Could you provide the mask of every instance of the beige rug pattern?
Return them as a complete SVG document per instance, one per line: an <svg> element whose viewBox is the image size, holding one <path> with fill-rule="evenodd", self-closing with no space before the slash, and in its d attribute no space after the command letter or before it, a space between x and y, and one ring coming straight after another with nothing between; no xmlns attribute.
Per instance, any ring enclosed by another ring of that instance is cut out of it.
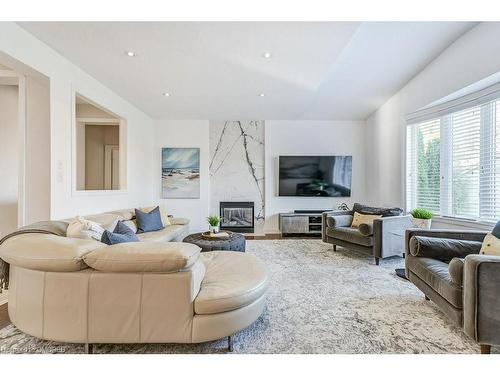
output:
<svg viewBox="0 0 500 375"><path fill-rule="evenodd" d="M247 241L247 252L261 258L267 265L270 278L270 287L266 309L260 318L248 328L236 334L234 338L234 353L478 353L478 345L465 335L462 330L452 324L434 303L424 300L423 294L409 282L395 276L394 268L403 266L404 260L398 257L382 261L381 266L376 266L370 257L346 250L332 251L332 246L316 240ZM48 342L37 339L23 333L11 325L0 330L0 353L83 353L83 345ZM95 353L226 353L226 339L214 342L192 345L168 344L136 344L124 345L100 344L95 346Z"/></svg>

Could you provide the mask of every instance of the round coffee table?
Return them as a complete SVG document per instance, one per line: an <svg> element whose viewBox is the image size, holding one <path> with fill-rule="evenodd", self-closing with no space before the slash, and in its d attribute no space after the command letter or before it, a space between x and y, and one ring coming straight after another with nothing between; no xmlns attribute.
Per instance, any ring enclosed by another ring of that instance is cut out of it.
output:
<svg viewBox="0 0 500 375"><path fill-rule="evenodd" d="M184 242L192 243L202 248L202 252L215 251L215 250L222 251L236 251L245 252L245 243L246 243L244 235L237 233L226 231L230 236L224 237L220 237L208 238L204 236L202 232L189 235L183 239L183 243Z"/></svg>

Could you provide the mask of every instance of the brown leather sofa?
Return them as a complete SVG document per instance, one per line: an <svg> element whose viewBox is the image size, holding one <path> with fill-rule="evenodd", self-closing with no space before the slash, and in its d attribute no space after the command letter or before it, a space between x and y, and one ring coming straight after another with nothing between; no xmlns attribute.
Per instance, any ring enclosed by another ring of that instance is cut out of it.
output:
<svg viewBox="0 0 500 375"><path fill-rule="evenodd" d="M480 344L482 353L489 353L491 345L500 345L500 257L494 256L479 255L482 241L487 233L478 231L428 230L411 229L406 231L405 266L407 278L425 294L425 298L436 303L445 314L457 325L463 328L466 333Z"/></svg>
<svg viewBox="0 0 500 375"><path fill-rule="evenodd" d="M11 321L21 331L41 339L84 344L90 353L93 343L198 343L229 337L229 350L232 350L232 335L253 323L261 314L264 308L268 284L267 271L262 261L251 255L238 252L220 252L200 253L201 249L196 245L182 242L168 242L173 232L184 233L184 229L173 224L171 229L156 234L157 238L142 237L140 242L118 244L109 246L92 239L69 238L50 234L30 233L18 235L8 239L0 246L0 257L10 265L9 299L8 310Z"/></svg>

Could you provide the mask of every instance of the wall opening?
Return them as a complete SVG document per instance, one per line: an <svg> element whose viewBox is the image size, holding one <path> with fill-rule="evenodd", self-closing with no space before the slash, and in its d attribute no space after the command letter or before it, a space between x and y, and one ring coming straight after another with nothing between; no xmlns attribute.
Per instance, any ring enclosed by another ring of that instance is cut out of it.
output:
<svg viewBox="0 0 500 375"><path fill-rule="evenodd" d="M19 184L19 156L20 152L19 141L19 81L14 72L5 66L0 65L0 166L2 183L0 185L0 238L9 233L15 230L18 226Z"/></svg>
<svg viewBox="0 0 500 375"><path fill-rule="evenodd" d="M123 119L107 110L91 102L80 95L75 94L75 137L76 160L75 164L76 174L76 191L100 191L121 190L125 189L125 160L123 150L125 131L125 123Z"/></svg>

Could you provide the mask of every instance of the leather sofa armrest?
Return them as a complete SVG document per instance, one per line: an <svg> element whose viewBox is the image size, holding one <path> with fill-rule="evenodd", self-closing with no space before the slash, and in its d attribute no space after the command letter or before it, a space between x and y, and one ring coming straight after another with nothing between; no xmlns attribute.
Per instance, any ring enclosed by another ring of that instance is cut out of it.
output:
<svg viewBox="0 0 500 375"><path fill-rule="evenodd" d="M464 279L464 330L468 335L481 344L494 345L500 345L500 300L499 296L500 290L500 256L474 255L470 255L465 258Z"/></svg>
<svg viewBox="0 0 500 375"><path fill-rule="evenodd" d="M401 215L399 216L389 216L373 220L373 230L374 242L373 255L378 258L385 258L391 256L404 254L404 236L405 230L412 227L413 223L410 215Z"/></svg>
<svg viewBox="0 0 500 375"><path fill-rule="evenodd" d="M188 225L190 222L190 220L186 218L174 217L170 217L172 218L169 218L171 225Z"/></svg>
<svg viewBox="0 0 500 375"><path fill-rule="evenodd" d="M353 211L330 211L322 213L322 240L327 243L327 238L326 231L327 227L340 226L350 226L352 222ZM336 218L342 216L350 216L350 220L348 225L346 225L346 220L344 217L343 221L344 225L340 225L340 217L336 222Z"/></svg>

